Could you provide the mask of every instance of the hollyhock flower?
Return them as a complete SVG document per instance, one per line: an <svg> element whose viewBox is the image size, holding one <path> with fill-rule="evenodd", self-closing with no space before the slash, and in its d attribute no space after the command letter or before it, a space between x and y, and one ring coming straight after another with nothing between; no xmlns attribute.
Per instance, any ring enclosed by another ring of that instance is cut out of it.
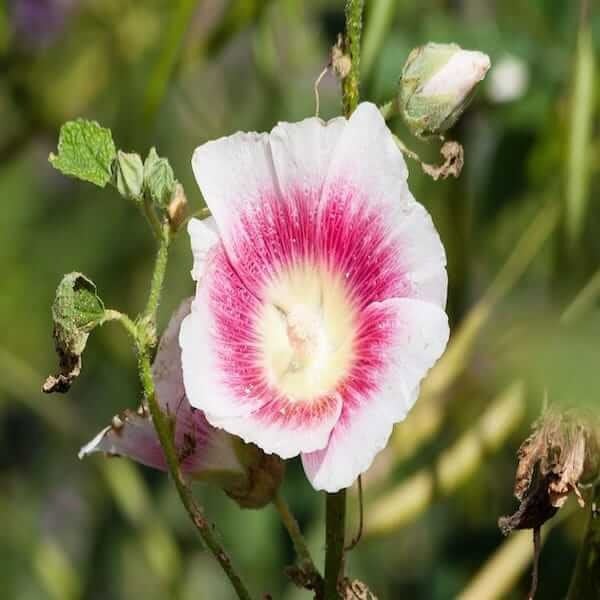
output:
<svg viewBox="0 0 600 600"><path fill-rule="evenodd" d="M260 449L253 445L244 444L242 440L210 425L201 411L191 407L187 399L183 385L181 366L181 352L177 341L182 320L190 311L191 299L187 299L175 312L161 340L153 367L153 374L157 398L162 410L174 418L174 440L183 474L191 479L208 481L218 484L243 507L257 508L270 502L283 477L283 463L277 457L265 455ZM136 411L127 410L113 418L112 424L104 429L91 441L80 450L80 459L94 452L103 452L110 455L126 456L140 463L163 471L167 470L165 458L147 407L143 405Z"/></svg>
<svg viewBox="0 0 600 600"><path fill-rule="evenodd" d="M409 193L405 161L376 106L363 102L348 120L338 117L326 123L316 118L277 125L270 134L240 133L207 143L196 150L192 162L195 175L213 217L206 221L192 220L189 225L194 261L192 275L198 284L191 311L182 324L180 339L185 388L191 405L203 410L209 422L286 459L301 454L306 474L315 488L333 492L350 485L386 444L394 423L403 420L417 398L420 381L443 352L449 335L445 306L447 286L444 249L428 213Z"/></svg>

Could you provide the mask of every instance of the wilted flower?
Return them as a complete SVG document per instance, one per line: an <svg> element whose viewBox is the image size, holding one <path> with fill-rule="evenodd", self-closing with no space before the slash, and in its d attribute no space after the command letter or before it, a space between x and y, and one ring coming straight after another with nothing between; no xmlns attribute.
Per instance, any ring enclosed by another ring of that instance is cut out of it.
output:
<svg viewBox="0 0 600 600"><path fill-rule="evenodd" d="M183 319L190 311L191 299L184 302L173 316L161 340L153 368L153 372L157 397L161 408L174 419L174 429L175 443L182 471L189 479L210 481L220 486L242 506L254 508L262 506L271 500L281 481L283 474L283 462L276 457L265 455L260 449L210 425L201 411L191 407L186 397L182 379L181 364L181 353L178 342L179 330ZM145 465L162 470L167 468L163 452L147 407L142 406L136 411L127 410L113 418L112 424L103 430L79 452L80 458L99 451L112 455L126 456Z"/></svg>
<svg viewBox="0 0 600 600"><path fill-rule="evenodd" d="M472 97L478 82L482 80L490 67L490 58L482 52L464 50L455 44L445 44L429 43L413 50L405 63L400 83L400 111L408 126L415 135L423 137L442 134L454 125L465 109Z"/></svg>
<svg viewBox="0 0 600 600"><path fill-rule="evenodd" d="M190 403L204 411L209 422L286 459L301 454L307 475L315 488L334 491L350 485L386 444L394 423L403 420L417 398L420 381L444 350L449 333L445 308L447 285L444 250L428 213L409 193L405 161L376 106L364 102L348 120L339 117L326 123L316 118L277 125L270 134L240 133L202 145L194 153L192 169L215 220L192 220L189 225L194 261L192 275L199 285L190 315L183 321L180 338L185 387Z"/></svg>

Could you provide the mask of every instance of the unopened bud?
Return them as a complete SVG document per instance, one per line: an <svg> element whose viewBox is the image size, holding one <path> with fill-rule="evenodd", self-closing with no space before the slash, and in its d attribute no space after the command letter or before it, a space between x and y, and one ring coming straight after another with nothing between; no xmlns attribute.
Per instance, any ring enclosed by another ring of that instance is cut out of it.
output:
<svg viewBox="0 0 600 600"><path fill-rule="evenodd" d="M429 43L413 50L405 63L400 83L400 108L403 118L413 134L422 137L442 134L453 126L459 118L472 98L477 85L485 76L491 64L488 56L482 52L464 50L455 44L445 44Z"/></svg>
<svg viewBox="0 0 600 600"><path fill-rule="evenodd" d="M177 182L173 196L167 208L167 213L171 230L172 232L176 232L185 220L187 209L187 199L182 185Z"/></svg>
<svg viewBox="0 0 600 600"><path fill-rule="evenodd" d="M123 197L138 200L141 198L144 174L143 164L140 156L135 153L126 153L118 150L115 171L116 185L119 192Z"/></svg>

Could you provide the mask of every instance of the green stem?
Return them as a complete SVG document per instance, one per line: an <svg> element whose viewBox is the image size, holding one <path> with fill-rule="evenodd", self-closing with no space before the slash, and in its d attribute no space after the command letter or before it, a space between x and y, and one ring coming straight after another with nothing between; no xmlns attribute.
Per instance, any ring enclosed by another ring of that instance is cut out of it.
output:
<svg viewBox="0 0 600 600"><path fill-rule="evenodd" d="M313 561L303 535L298 524L282 494L278 491L273 500L273 504L277 510L284 525L289 535L302 568L310 574L316 576L317 579L322 579Z"/></svg>
<svg viewBox="0 0 600 600"><path fill-rule="evenodd" d="M153 206L152 200L148 198L144 198L139 204L142 213L145 217L156 239L160 240L162 236L162 226L156 214L156 212Z"/></svg>
<svg viewBox="0 0 600 600"><path fill-rule="evenodd" d="M106 309L104 315L103 323L111 321L118 321L124 328L131 337L136 341L138 337L138 331L137 326L131 318L125 314L113 309Z"/></svg>
<svg viewBox="0 0 600 600"><path fill-rule="evenodd" d="M359 100L360 66L360 57L362 25L362 20L364 0L346 0L345 11L346 28L345 49L351 60L351 68L349 73L342 83L343 103L344 113L347 118L350 116L358 104Z"/></svg>
<svg viewBox="0 0 600 600"><path fill-rule="evenodd" d="M338 584L343 575L343 566L345 538L346 494L346 490L343 489L334 494L327 494L326 501L326 551L325 574L325 600L337 600L340 596L338 590Z"/></svg>
<svg viewBox="0 0 600 600"><path fill-rule="evenodd" d="M159 246L152 278L150 291L146 307L144 313L144 317L150 321L155 326L156 317L162 289L166 272L166 268L168 259L168 252L171 239L170 227L166 224L161 226L159 242Z"/></svg>
<svg viewBox="0 0 600 600"><path fill-rule="evenodd" d="M124 314L117 318L128 328L133 326L138 352L138 366L140 381L165 458L170 473L181 501L188 514L206 545L215 557L228 577L240 600L250 600L251 596L232 565L230 558L216 538L213 528L206 518L202 509L195 500L190 487L183 477L179 464L179 459L173 438L172 423L168 415L163 412L156 397L152 369L152 353L156 338L156 317L166 270L170 237L169 224L163 224L161 232L160 243L157 255L147 304L144 312L134 325Z"/></svg>

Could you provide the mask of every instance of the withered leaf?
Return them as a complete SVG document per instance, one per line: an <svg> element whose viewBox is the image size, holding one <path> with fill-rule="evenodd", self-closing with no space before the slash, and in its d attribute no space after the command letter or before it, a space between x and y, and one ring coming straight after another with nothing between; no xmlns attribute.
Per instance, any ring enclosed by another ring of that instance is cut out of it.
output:
<svg viewBox="0 0 600 600"><path fill-rule="evenodd" d="M95 284L81 273L74 272L64 276L57 289L55 298L52 308L52 314L54 323L53 332L56 351L59 357L59 373L55 376L48 376L42 387L42 391L46 393L65 393L70 388L72 381L80 374L82 361L81 356L85 348L90 332L98 325L102 323L105 316L104 304L97 294Z"/></svg>
<svg viewBox="0 0 600 600"><path fill-rule="evenodd" d="M561 413L550 409L535 423L533 433L524 441L519 450L514 491L514 495L520 502L519 508L513 515L500 518L499 525L505 535L515 529L538 528L555 514L571 494L575 495L582 507L584 502L578 485L598 476L597 450L599 429L597 419L592 415L571 411Z"/></svg>
<svg viewBox="0 0 600 600"><path fill-rule="evenodd" d="M377 598L369 589L366 584L358 580L350 580L349 578L345 578L342 584L343 594L341 597L345 600L377 600Z"/></svg>
<svg viewBox="0 0 600 600"><path fill-rule="evenodd" d="M451 176L458 178L462 170L464 163L464 151L462 145L455 141L447 141L441 146L440 153L445 161L440 165L434 165L426 163L421 163L422 170L436 181L440 178L445 179Z"/></svg>

